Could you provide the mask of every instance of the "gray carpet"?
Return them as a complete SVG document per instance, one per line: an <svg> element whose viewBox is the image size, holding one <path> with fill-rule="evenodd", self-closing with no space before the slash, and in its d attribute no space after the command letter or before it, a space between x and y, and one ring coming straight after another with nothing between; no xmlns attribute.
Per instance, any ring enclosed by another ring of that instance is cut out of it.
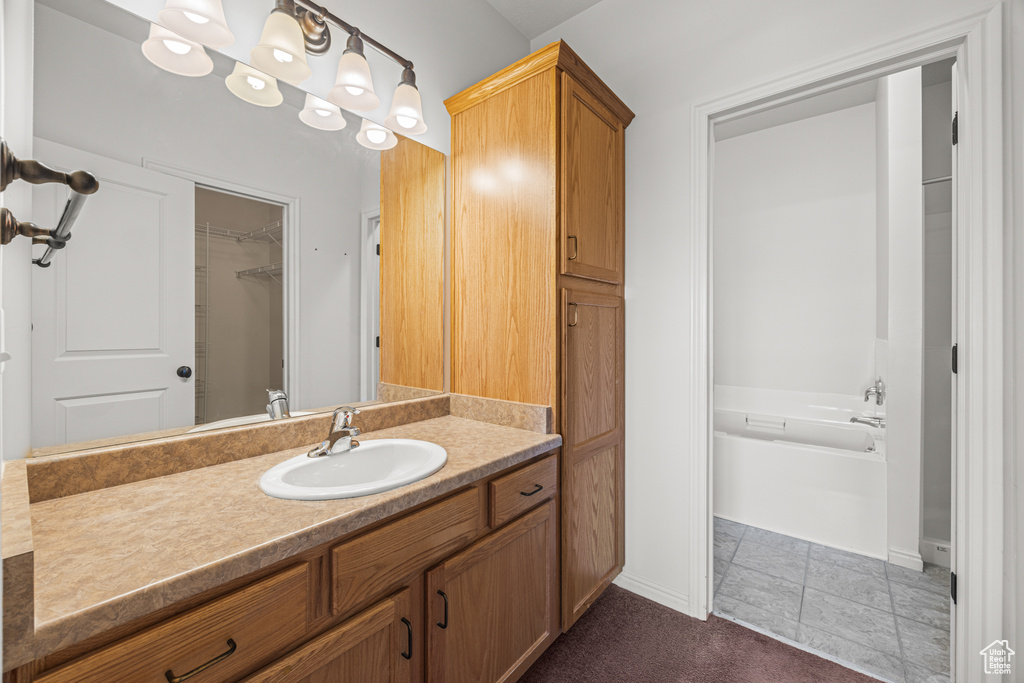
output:
<svg viewBox="0 0 1024 683"><path fill-rule="evenodd" d="M715 616L703 623L613 585L577 622L569 632L561 635L521 679L520 683L806 683L825 681L832 683L878 683L874 679Z"/></svg>

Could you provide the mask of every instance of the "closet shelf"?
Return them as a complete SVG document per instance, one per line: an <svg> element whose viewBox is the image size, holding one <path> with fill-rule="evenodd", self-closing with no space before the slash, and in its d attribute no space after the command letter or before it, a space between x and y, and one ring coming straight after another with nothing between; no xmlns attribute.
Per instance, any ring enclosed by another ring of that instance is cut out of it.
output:
<svg viewBox="0 0 1024 683"><path fill-rule="evenodd" d="M236 278L240 278L250 276L258 276L265 275L273 277L279 275L283 272L283 263L275 263L239 271L236 271Z"/></svg>
<svg viewBox="0 0 1024 683"><path fill-rule="evenodd" d="M265 243L272 242L280 244L279 239L275 236L283 230L283 221L279 220L249 231L240 231L207 224L195 224L196 233L206 234L210 237L234 240L239 243L248 241Z"/></svg>

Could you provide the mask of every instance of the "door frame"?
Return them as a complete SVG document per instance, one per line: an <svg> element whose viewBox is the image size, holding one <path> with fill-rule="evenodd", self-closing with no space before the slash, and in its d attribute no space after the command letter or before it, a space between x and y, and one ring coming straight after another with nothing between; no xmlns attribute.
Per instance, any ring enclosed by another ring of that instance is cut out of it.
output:
<svg viewBox="0 0 1024 683"><path fill-rule="evenodd" d="M691 188L693 228L690 247L690 266L694 303L691 323L692 363L690 446L693 453L690 475L689 615L706 620L713 595L713 450L712 196L714 124L768 108L953 56L957 57L961 98L957 171L957 334L960 372L956 386L956 469L954 473L958 504L954 512L955 564L960 578L951 652L955 665L953 681L982 681L983 674L974 654L1003 629L1003 368L1004 230L1003 223L1002 28L1001 5L996 6L873 48L693 107L691 122Z"/></svg>
<svg viewBox="0 0 1024 683"><path fill-rule="evenodd" d="M300 270L299 266L301 222L300 198L281 194L272 190L242 184L216 177L182 166L144 157L141 166L192 181L198 186L281 205L283 209L284 240L282 246L283 265L282 284L284 343L284 389L287 393L293 410L302 407L301 391L300 350Z"/></svg>
<svg viewBox="0 0 1024 683"><path fill-rule="evenodd" d="M376 383L371 381L375 352L379 353L379 349L369 341L375 328L379 333L380 310L380 257L376 252L375 246L379 243L380 213L379 209L361 213L361 250L362 258L360 300L360 401L376 400ZM378 378L379 383L379 354L377 358ZM375 298L377 302L376 311L373 305ZM371 295L376 291L376 297ZM372 238L376 232L376 239Z"/></svg>

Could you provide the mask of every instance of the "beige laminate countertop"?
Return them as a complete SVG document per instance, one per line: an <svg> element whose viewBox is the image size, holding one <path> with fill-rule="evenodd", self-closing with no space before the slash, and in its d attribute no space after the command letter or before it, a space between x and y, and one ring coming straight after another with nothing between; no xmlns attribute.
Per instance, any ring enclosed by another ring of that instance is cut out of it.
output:
<svg viewBox="0 0 1024 683"><path fill-rule="evenodd" d="M272 466L306 451L308 446L36 503L30 505L34 561L35 630L32 649L37 657L55 651L315 547L561 446L560 435L534 432L449 415L363 434L362 440L397 438L421 439L441 445L449 452L446 467L424 480L390 491L365 497L325 501L292 501L268 497L257 487L261 474Z"/></svg>

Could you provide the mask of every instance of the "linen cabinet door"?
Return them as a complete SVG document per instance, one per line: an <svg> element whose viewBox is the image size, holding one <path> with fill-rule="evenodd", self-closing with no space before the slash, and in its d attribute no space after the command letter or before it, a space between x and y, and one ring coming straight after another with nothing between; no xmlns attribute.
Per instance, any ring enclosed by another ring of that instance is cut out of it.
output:
<svg viewBox="0 0 1024 683"><path fill-rule="evenodd" d="M560 229L562 273L612 283L621 283L623 279L624 225L624 126L610 111L563 72L562 76L561 139L561 192Z"/></svg>
<svg viewBox="0 0 1024 683"><path fill-rule="evenodd" d="M562 486L562 627L567 630L605 589L621 570L624 563L624 388L623 379L624 309L622 298L563 288L562 382L561 428L563 437Z"/></svg>
<svg viewBox="0 0 1024 683"><path fill-rule="evenodd" d="M494 683L518 678L558 635L556 502L552 500L503 527L427 573L428 683Z"/></svg>
<svg viewBox="0 0 1024 683"><path fill-rule="evenodd" d="M422 576L418 591L408 588L373 605L243 681L243 683L411 683L417 679L415 667L422 668L423 654L414 649L414 629L421 626L415 598L422 595Z"/></svg>

